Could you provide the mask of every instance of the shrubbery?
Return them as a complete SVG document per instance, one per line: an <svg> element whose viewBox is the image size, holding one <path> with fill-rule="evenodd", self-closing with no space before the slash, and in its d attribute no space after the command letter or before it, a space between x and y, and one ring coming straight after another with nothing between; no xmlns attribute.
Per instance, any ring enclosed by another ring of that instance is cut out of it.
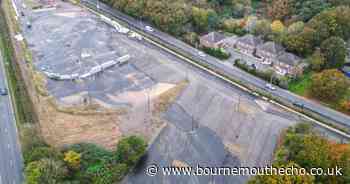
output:
<svg viewBox="0 0 350 184"><path fill-rule="evenodd" d="M146 152L147 144L142 138L135 136L130 136L119 141L116 151L109 151L96 145L87 143L76 144L66 147L60 151L48 146L43 146L35 147L28 151L24 152L25 164L26 162L25 173L28 184L37 184L76 183L110 184L120 181L136 164L139 160Z"/></svg>
<svg viewBox="0 0 350 184"><path fill-rule="evenodd" d="M314 132L310 125L311 124L302 123L288 129L285 133L281 147L276 152L274 166L279 167L284 167L287 165L305 168L308 173L310 169L315 167L322 168L325 172L329 168L335 168L336 166L341 168L342 176L325 176L321 175L317 176L305 175L306 176L298 175L289 176L285 175L268 175L255 177L248 183L252 184L285 183L301 184L330 183L350 183L350 144L343 144L332 142Z"/></svg>
<svg viewBox="0 0 350 184"><path fill-rule="evenodd" d="M230 57L230 53L227 53L224 49L220 48L213 48L203 47L203 51L210 55L222 60L228 59Z"/></svg>
<svg viewBox="0 0 350 184"><path fill-rule="evenodd" d="M288 86L289 79L285 78L279 78L273 77L274 73L273 71L268 71L264 72L256 70L255 68L251 67L244 63L241 63L239 59L234 62L234 66L235 66L245 71L261 78L268 82L271 82L271 78L273 79L272 82L274 84L279 86L283 88L287 88Z"/></svg>

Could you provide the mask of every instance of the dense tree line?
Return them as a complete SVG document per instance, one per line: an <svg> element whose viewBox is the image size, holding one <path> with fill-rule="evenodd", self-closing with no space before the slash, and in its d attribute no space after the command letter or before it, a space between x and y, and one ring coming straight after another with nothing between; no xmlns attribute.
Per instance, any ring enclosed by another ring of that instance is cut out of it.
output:
<svg viewBox="0 0 350 184"><path fill-rule="evenodd" d="M247 10L246 8L250 3L250 1L240 0L203 0L199 1L181 0L176 0L172 1L168 0L105 0L105 2L122 11L134 17L150 21L162 30L174 35L179 36L191 31L196 31L197 33L201 33L216 29L222 21L222 17L242 17Z"/></svg>

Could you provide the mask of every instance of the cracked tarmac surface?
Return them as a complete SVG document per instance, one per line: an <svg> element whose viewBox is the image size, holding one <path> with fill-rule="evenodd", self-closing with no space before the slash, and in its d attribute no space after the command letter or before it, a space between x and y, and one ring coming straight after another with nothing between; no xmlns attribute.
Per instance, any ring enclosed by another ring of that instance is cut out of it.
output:
<svg viewBox="0 0 350 184"><path fill-rule="evenodd" d="M67 97L85 92L90 97L98 100L107 106L129 107L129 114L120 118L123 122L119 125L124 135L129 135L134 133L149 134L155 133L152 131L145 133L151 125L146 118L150 115L147 110L147 89L151 89L155 86L161 84L174 85L186 79L189 79L189 86L178 96L176 101L162 116L168 123L151 145L147 156L137 169L125 179L124 183L142 184L153 183L167 183L171 184L186 183L245 183L249 177L245 176L225 177L194 177L162 176L148 177L144 172L147 165L155 163L161 166L169 166L177 161L193 166L197 164L205 166L263 166L271 162L273 153L280 132L285 128L298 122L298 118L270 104L263 109L256 103L257 99L187 64L175 57L144 41L139 41L115 32L112 27L100 21L98 17L85 10L60 1L60 7L52 11L31 14L32 20L32 29L25 29L24 34L30 48L33 52L34 64L37 70L49 70L61 73L84 72L97 63L101 63L127 54L131 56L129 63L120 67L114 67L89 80L75 81L56 81L48 79L47 87L51 95L61 100ZM120 94L133 95L134 100L126 100ZM87 55L91 57L82 57Z"/></svg>

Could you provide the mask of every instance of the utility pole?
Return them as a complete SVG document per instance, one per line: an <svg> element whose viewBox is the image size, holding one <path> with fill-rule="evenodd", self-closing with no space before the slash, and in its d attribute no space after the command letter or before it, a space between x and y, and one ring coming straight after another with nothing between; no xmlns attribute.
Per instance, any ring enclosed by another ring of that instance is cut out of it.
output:
<svg viewBox="0 0 350 184"><path fill-rule="evenodd" d="M272 73L270 78L270 82L272 86L273 84L273 80L274 74Z"/></svg>
<svg viewBox="0 0 350 184"><path fill-rule="evenodd" d="M97 0L96 7L98 11L100 7L99 4L99 0Z"/></svg>

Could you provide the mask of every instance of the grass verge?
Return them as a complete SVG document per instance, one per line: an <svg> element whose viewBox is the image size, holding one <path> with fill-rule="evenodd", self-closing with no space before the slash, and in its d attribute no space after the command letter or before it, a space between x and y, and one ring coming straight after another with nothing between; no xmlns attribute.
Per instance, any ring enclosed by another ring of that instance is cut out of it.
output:
<svg viewBox="0 0 350 184"><path fill-rule="evenodd" d="M9 90L11 94L14 107L15 111L16 119L18 123L30 123L34 122L34 118L32 114L31 106L31 102L28 95L26 91L25 84L21 81L20 72L16 65L13 46L12 47L8 26L3 9L0 9L0 48L2 52L5 69L9 86Z"/></svg>
<svg viewBox="0 0 350 184"><path fill-rule="evenodd" d="M303 96L307 95L307 91L311 84L311 77L313 73L311 72L309 72L305 74L298 80L291 81L288 86L288 90L296 94Z"/></svg>

